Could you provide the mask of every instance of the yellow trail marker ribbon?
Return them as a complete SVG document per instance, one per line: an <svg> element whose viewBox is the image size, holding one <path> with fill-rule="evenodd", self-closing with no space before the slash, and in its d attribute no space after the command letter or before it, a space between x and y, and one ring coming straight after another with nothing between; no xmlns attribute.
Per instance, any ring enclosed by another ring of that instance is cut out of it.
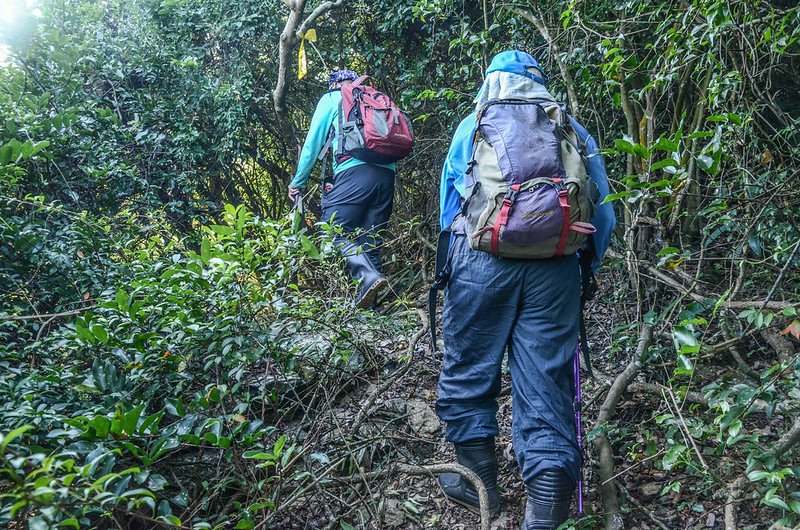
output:
<svg viewBox="0 0 800 530"><path fill-rule="evenodd" d="M315 29L310 29L305 32L301 38L301 42L298 55L298 79L303 79L308 73L308 65L307 56L305 48L305 41L308 40L313 43L317 40Z"/></svg>

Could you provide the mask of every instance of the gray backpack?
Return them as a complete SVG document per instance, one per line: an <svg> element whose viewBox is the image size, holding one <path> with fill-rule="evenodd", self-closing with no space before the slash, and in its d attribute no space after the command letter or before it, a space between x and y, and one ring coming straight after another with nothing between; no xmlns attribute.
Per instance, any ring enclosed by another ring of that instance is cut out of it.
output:
<svg viewBox="0 0 800 530"><path fill-rule="evenodd" d="M473 143L473 156L467 171L466 186L466 200L462 207L463 226L473 249L484 251L500 257L528 259L541 259L571 254L582 248L587 237L596 230L589 222L592 218L599 193L593 181L588 178L584 152L567 116L565 105L546 99L527 100L491 100L478 110L477 127Z"/></svg>

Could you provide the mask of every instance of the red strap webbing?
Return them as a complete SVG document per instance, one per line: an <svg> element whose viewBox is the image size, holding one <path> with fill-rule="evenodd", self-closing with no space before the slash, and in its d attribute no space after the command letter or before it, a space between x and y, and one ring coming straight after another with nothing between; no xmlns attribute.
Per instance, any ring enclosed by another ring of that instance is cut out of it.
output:
<svg viewBox="0 0 800 530"><path fill-rule="evenodd" d="M498 217L493 227L492 232L490 248L490 253L496 256L498 255L498 249L499 237L502 227L507 224L510 211L517 193L520 188L521 184L514 184L509 188L513 191L504 198Z"/></svg>
<svg viewBox="0 0 800 530"><path fill-rule="evenodd" d="M563 215L563 220L562 227L558 243L556 248L555 255L557 257L563 256L564 250L569 236L571 220L570 217L570 207L568 197L568 191L565 186L558 190L559 204L562 209ZM562 179L553 179L554 182L558 184L562 182Z"/></svg>
<svg viewBox="0 0 800 530"><path fill-rule="evenodd" d="M570 224L570 230L583 234L588 235L592 234L596 232L596 227L590 223L578 221Z"/></svg>

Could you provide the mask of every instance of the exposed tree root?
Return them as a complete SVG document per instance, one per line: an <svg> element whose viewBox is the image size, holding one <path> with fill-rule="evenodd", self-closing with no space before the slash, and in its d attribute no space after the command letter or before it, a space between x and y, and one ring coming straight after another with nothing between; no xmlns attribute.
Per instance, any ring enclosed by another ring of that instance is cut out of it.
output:
<svg viewBox="0 0 800 530"><path fill-rule="evenodd" d="M621 530L623 526L615 477L613 448L606 432L602 431L593 439L593 444L598 452L599 478L600 484L599 488L605 517L605 530ZM637 349L632 360L627 367L614 381L599 411L595 429L602 427L610 421L617 405L623 394L636 377L641 369L643 357L647 351L653 336L653 326L647 323L643 328Z"/></svg>

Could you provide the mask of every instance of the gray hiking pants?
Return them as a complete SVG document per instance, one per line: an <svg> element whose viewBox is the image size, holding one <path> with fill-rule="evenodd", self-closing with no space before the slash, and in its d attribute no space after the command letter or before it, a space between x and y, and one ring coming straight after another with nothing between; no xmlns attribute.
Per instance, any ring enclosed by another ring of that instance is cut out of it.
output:
<svg viewBox="0 0 800 530"><path fill-rule="evenodd" d="M471 249L464 235L455 237L451 263L452 273L446 291L443 318L444 359L438 387L437 414L446 424L446 440L456 443L498 435L497 400L501 387L501 365L507 348L512 385L513 445L523 479L527 483L545 469L564 468L573 480L577 480L583 457L576 441L574 419L573 362L579 331L580 276L576 256L538 260L514 260L497 258L487 253Z"/></svg>

